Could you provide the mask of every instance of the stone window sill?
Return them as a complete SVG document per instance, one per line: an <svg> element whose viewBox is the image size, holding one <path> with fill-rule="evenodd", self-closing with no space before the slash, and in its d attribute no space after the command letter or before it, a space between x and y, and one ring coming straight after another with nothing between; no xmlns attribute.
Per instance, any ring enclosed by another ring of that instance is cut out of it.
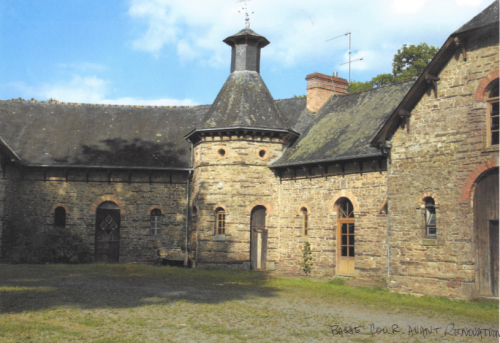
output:
<svg viewBox="0 0 500 343"><path fill-rule="evenodd" d="M147 240L152 241L159 241L163 238L162 237L161 235L155 235L151 236L148 236Z"/></svg>
<svg viewBox="0 0 500 343"><path fill-rule="evenodd" d="M301 236L303 237L299 237L298 241L301 243L309 241L311 237L309 236Z"/></svg>
<svg viewBox="0 0 500 343"><path fill-rule="evenodd" d="M215 235L212 237L212 241L225 241L230 238L231 235L229 234L225 234L227 235Z"/></svg>
<svg viewBox="0 0 500 343"><path fill-rule="evenodd" d="M420 243L421 246L437 246L437 238L433 238L427 237L429 238L421 238Z"/></svg>
<svg viewBox="0 0 500 343"><path fill-rule="evenodd" d="M498 153L499 149L499 145L493 145L482 149L481 152L481 154L496 153Z"/></svg>

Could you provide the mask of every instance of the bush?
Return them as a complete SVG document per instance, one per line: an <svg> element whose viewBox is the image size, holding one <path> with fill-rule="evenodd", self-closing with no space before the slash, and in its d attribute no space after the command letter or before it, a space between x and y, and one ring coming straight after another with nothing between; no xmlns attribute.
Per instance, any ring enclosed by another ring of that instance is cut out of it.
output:
<svg viewBox="0 0 500 343"><path fill-rule="evenodd" d="M300 264L305 274L307 275L311 273L311 266L313 265L312 261L313 257L312 256L311 247L309 242L304 242L303 247L302 254L302 258L303 262Z"/></svg>
<svg viewBox="0 0 500 343"><path fill-rule="evenodd" d="M19 263L87 263L92 261L91 249L83 241L81 237L69 231L68 229L56 227L44 232L32 232L32 230L25 230L25 232L19 233L15 245L8 255L8 257L12 262Z"/></svg>

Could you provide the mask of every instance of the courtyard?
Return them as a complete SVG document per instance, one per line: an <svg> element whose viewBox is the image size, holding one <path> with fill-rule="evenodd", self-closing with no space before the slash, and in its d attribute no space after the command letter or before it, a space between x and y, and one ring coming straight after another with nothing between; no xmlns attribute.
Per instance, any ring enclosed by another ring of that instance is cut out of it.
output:
<svg viewBox="0 0 500 343"><path fill-rule="evenodd" d="M81 341L106 342L367 342L498 342L498 303L457 301L443 298L392 293L381 287L364 287L348 285L342 279L297 277L277 277L264 273L222 271L124 264L55 265L6 265L0 265L0 342L74 342Z"/></svg>

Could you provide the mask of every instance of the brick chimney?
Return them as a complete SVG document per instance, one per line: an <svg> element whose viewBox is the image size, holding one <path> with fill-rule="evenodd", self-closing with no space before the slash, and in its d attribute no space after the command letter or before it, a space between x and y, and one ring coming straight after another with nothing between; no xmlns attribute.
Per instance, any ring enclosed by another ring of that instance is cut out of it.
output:
<svg viewBox="0 0 500 343"><path fill-rule="evenodd" d="M307 107L308 111L314 114L318 112L325 103L335 95L343 95L348 93L348 80L338 77L336 72L331 76L315 72L306 76L307 84Z"/></svg>

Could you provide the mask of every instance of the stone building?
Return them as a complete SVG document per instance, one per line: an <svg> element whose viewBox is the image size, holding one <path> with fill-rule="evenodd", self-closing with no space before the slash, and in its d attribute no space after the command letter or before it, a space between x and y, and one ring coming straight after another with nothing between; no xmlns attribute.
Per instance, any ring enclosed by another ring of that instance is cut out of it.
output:
<svg viewBox="0 0 500 343"><path fill-rule="evenodd" d="M185 262L198 267L272 271L284 274L300 274L304 242L311 243L312 273L387 280L388 286L397 291L467 298L478 296L498 296L498 0L451 35L420 78L348 95L346 79L314 73L307 76L307 98L274 100L260 75L260 52L270 41L247 28L224 40L231 48L231 73L212 105L190 107L101 105L18 100L0 101L0 149L2 177L0 181L1 255L8 254L20 222L43 229L59 225L80 234L95 253L95 262L152 262L159 257Z"/></svg>

